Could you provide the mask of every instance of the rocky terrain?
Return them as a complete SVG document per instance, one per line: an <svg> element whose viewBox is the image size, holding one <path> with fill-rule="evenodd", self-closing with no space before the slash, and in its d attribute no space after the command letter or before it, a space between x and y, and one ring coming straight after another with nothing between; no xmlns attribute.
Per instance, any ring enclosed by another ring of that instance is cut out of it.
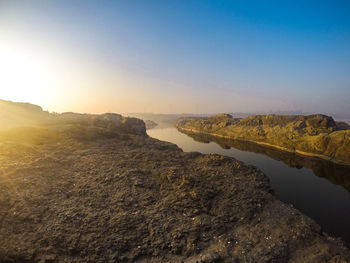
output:
<svg viewBox="0 0 350 263"><path fill-rule="evenodd" d="M142 120L146 123L146 127L148 121L152 121L156 123L158 128L173 127L174 123L180 118L185 117L190 117L194 115L192 114L167 114L147 113L126 113L122 115L124 115L128 117L132 117L137 118ZM200 114L197 114L196 117L207 117L211 115Z"/></svg>
<svg viewBox="0 0 350 263"><path fill-rule="evenodd" d="M0 98L0 130L3 129L11 128L19 126L25 126L36 125L50 121L55 118L55 114L49 114L48 112L41 110L43 109L39 106L27 103L15 103L10 101L2 100Z"/></svg>
<svg viewBox="0 0 350 263"><path fill-rule="evenodd" d="M350 253L341 240L328 236L315 222L292 207L281 202L274 197L267 177L255 167L246 165L234 159L217 155L205 155L198 153L185 153L175 145L150 138L146 135L144 121L115 114L93 115L67 113L50 122L36 126L7 129L0 132L0 262L203 262L350 262Z"/></svg>
<svg viewBox="0 0 350 263"><path fill-rule="evenodd" d="M151 129L157 126L158 124L155 122L151 120L145 120L144 123L145 121L146 129Z"/></svg>
<svg viewBox="0 0 350 263"><path fill-rule="evenodd" d="M224 149L234 148L239 150L263 154L275 160L280 161L291 167L299 169L303 168L303 167L311 169L316 176L325 178L332 183L342 186L350 192L350 166L346 165L343 165L315 157L309 156L305 156L286 151L282 151L273 147L257 144L253 142L241 140L234 140L206 134L199 133L183 132L184 133L192 138L196 141L204 143L214 142Z"/></svg>
<svg viewBox="0 0 350 263"><path fill-rule="evenodd" d="M272 146L281 150L298 153L304 155L315 156L338 163L343 164L350 165L350 126L344 122L335 122L332 117L321 115L310 115L306 116L300 115L256 115L245 118L234 118L228 114L220 114L207 118L181 118L174 125L181 131L185 131L193 133L199 133L212 135L224 138L249 141L263 145Z"/></svg>

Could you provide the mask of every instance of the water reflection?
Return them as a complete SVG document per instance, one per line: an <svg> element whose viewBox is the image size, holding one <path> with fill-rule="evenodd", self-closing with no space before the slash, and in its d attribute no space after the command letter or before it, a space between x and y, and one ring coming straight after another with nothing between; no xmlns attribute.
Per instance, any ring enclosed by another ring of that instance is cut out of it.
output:
<svg viewBox="0 0 350 263"><path fill-rule="evenodd" d="M206 135L190 134L181 133L173 127L147 130L150 136L164 141L168 141L176 144L186 152L195 151L207 154L214 153L232 157L257 167L261 170L269 177L271 186L274 191L277 198L284 202L289 203L305 214L314 219L323 229L327 233L333 236L342 237L350 248L350 167L338 165L333 163L316 158L307 157L277 150L273 148L242 141L224 139Z"/></svg>
<svg viewBox="0 0 350 263"><path fill-rule="evenodd" d="M310 157L282 151L271 147L264 146L246 141L228 139L202 134L185 132L181 131L198 142L205 143L214 142L224 149L229 149L232 147L242 151L247 151L266 155L274 160L281 161L290 167L300 169L304 167L312 170L315 175L326 179L335 184L342 186L350 193L350 166L341 165L318 158Z"/></svg>

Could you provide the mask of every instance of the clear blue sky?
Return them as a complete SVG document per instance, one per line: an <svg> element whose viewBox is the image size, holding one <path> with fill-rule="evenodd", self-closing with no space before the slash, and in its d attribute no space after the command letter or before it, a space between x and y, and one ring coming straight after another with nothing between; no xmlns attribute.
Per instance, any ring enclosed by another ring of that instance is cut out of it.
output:
<svg viewBox="0 0 350 263"><path fill-rule="evenodd" d="M52 110L99 111L140 112L210 112L300 110L308 112L337 113L350 113L350 1L220 1L162 0L124 1L0 1L0 32L6 32L8 41L22 39L37 47L46 46L71 58L64 58L64 62L74 68L81 68L80 77L93 78L89 85L71 76L66 86L60 86L60 90L46 86L47 97L36 96L34 100ZM15 95L1 91L10 99L16 99ZM33 88L33 92L45 93L41 90ZM86 64L90 65L88 69L83 68Z"/></svg>

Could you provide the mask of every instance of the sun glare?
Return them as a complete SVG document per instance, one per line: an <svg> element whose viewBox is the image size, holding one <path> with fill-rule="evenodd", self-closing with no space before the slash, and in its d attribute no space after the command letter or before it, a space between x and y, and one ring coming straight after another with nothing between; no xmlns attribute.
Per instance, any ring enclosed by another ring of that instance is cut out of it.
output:
<svg viewBox="0 0 350 263"><path fill-rule="evenodd" d="M84 107L88 104L87 110L94 110L90 104L95 101L96 94L100 96L98 92L95 92L96 88L102 85L105 87L117 83L114 71L99 68L93 63L85 61L71 53L64 52L58 47L51 47L46 43L30 39L25 40L6 32L3 34L0 27L0 99L10 100L17 102L28 102L42 106L45 110L56 111L65 111L72 108L78 111L80 106ZM102 107L103 111L107 111Z"/></svg>
<svg viewBox="0 0 350 263"><path fill-rule="evenodd" d="M16 101L28 101L40 104L45 104L45 101L49 99L48 87L53 87L57 81L57 77L55 72L49 59L45 57L42 52L22 42L22 43L1 38L0 45L0 70L1 74L0 83L0 98Z"/></svg>

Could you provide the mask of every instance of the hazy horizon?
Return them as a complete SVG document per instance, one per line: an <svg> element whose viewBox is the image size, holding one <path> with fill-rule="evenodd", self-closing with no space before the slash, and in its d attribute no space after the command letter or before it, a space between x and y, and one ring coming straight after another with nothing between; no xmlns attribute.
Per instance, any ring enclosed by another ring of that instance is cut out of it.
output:
<svg viewBox="0 0 350 263"><path fill-rule="evenodd" d="M0 2L0 94L1 99L33 103L41 106L46 110L58 112L69 111L91 113L115 112L122 113L191 113L196 114L226 112L257 112L300 111L309 113L346 114L350 113L350 21L348 17L350 5L347 1L296 1L284 3L277 1L234 1L41 1L5 1Z"/></svg>
<svg viewBox="0 0 350 263"><path fill-rule="evenodd" d="M303 115L324 114L333 117L337 121L341 121L346 122L350 125L350 113L338 114L331 113L309 112L297 111L271 111L249 112L207 112L197 113L189 112L173 113L151 112L110 112L112 111L104 112L80 112L74 111L74 113L83 114L96 114L115 113L120 114L127 117L134 117L139 118L145 120L153 120L158 117L163 116L170 118L171 116L179 118L180 117L187 117L194 116L203 117L207 117L222 113L229 114L236 118L243 118L254 115L276 114L279 115ZM30 104L38 106L44 111L55 114L68 113L73 111L65 111L65 110L61 112L53 111L43 108L40 105L34 104L28 101L18 101L4 100L0 98L0 105L2 101L16 104L19 103ZM163 123L163 120L156 120L155 121Z"/></svg>

